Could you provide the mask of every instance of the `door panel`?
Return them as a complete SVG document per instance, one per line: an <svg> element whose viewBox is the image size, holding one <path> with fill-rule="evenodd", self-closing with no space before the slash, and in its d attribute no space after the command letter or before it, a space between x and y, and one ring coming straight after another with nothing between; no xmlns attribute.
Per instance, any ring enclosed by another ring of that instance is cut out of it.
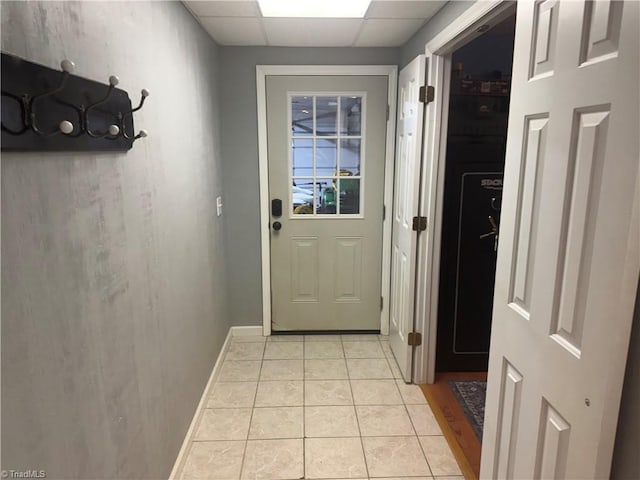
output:
<svg viewBox="0 0 640 480"><path fill-rule="evenodd" d="M637 2L546 1L518 1L516 39L499 252L498 256L481 474L482 478L605 478L609 477L635 294L628 284L636 281L640 272L640 230L634 206L637 201L639 159L638 82L639 6Z"/></svg>
<svg viewBox="0 0 640 480"><path fill-rule="evenodd" d="M390 345L405 381L411 381L413 347L408 346L408 333L413 330L414 322L415 278L417 250L417 233L412 228L412 218L418 214L424 105L419 100L419 88L424 85L426 64L424 55L419 55L399 73L399 94L396 145L396 166L394 186L394 200L392 250L391 304L390 313Z"/></svg>
<svg viewBox="0 0 640 480"><path fill-rule="evenodd" d="M382 237L387 91L387 76L268 76L266 80L268 136L269 182L270 198L282 200L282 215L276 216L272 210L271 224L272 330L277 331L306 330L379 330L382 262Z"/></svg>

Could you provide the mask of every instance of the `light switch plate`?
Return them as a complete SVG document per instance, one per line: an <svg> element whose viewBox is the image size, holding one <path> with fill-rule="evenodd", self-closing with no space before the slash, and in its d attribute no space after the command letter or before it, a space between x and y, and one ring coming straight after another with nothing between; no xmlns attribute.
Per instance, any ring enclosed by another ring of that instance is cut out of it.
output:
<svg viewBox="0 0 640 480"><path fill-rule="evenodd" d="M222 202L222 198L223 197L219 196L216 198L216 202L217 216L221 216L222 212L222 206L223 206Z"/></svg>

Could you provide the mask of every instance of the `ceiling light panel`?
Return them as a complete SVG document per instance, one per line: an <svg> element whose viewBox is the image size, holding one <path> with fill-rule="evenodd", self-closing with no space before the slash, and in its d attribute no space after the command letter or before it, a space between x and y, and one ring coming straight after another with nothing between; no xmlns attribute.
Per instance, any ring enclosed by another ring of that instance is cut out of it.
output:
<svg viewBox="0 0 640 480"><path fill-rule="evenodd" d="M371 0L266 0L258 0L259 7L264 17L278 17L301 18L307 17L326 18L363 18L367 11Z"/></svg>
<svg viewBox="0 0 640 480"><path fill-rule="evenodd" d="M321 47L339 47L352 46L363 20L355 19L296 18L266 18L262 20L269 45L276 46Z"/></svg>

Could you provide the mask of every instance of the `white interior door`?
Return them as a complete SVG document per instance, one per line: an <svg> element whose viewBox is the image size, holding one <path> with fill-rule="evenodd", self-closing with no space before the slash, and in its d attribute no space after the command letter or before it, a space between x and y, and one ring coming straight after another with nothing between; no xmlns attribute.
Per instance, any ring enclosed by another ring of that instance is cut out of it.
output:
<svg viewBox="0 0 640 480"><path fill-rule="evenodd" d="M268 138L269 192L272 202L271 219L271 255L272 327L273 331L348 330L380 330L382 274L383 212L388 76L287 76L277 75L266 78Z"/></svg>
<svg viewBox="0 0 640 480"><path fill-rule="evenodd" d="M396 143L392 248L390 323L390 345L395 356L405 381L411 382L413 347L408 345L408 333L413 330L414 316L417 232L413 230L412 218L418 215L424 104L419 101L419 90L425 80L425 55L419 55L399 73L399 88Z"/></svg>
<svg viewBox="0 0 640 480"><path fill-rule="evenodd" d="M637 213L639 156L638 35L639 4L634 1L525 1L518 1L514 65L506 161L500 241L498 256L481 471L482 479L513 478L608 478L610 468L640 260L640 237Z"/></svg>

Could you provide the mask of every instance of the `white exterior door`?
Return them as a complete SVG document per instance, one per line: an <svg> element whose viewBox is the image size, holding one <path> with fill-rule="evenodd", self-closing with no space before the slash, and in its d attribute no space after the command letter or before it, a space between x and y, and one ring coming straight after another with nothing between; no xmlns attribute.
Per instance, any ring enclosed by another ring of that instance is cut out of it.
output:
<svg viewBox="0 0 640 480"><path fill-rule="evenodd" d="M396 143L392 248L390 323L390 345L405 381L411 382L413 347L408 345L408 334L413 330L414 316L417 238L417 232L413 230L412 219L418 215L424 104L419 101L419 90L425 81L425 55L419 55L399 73L399 88Z"/></svg>
<svg viewBox="0 0 640 480"><path fill-rule="evenodd" d="M481 478L573 478L577 479L608 478L609 473L640 262L640 237L638 219L639 120L638 32L639 4L634 1L528 1L518 1L514 65L495 294L481 472Z"/></svg>
<svg viewBox="0 0 640 480"><path fill-rule="evenodd" d="M266 76L268 138L269 192L271 203L271 253L272 331L380 330L382 275L382 239L388 76Z"/></svg>

